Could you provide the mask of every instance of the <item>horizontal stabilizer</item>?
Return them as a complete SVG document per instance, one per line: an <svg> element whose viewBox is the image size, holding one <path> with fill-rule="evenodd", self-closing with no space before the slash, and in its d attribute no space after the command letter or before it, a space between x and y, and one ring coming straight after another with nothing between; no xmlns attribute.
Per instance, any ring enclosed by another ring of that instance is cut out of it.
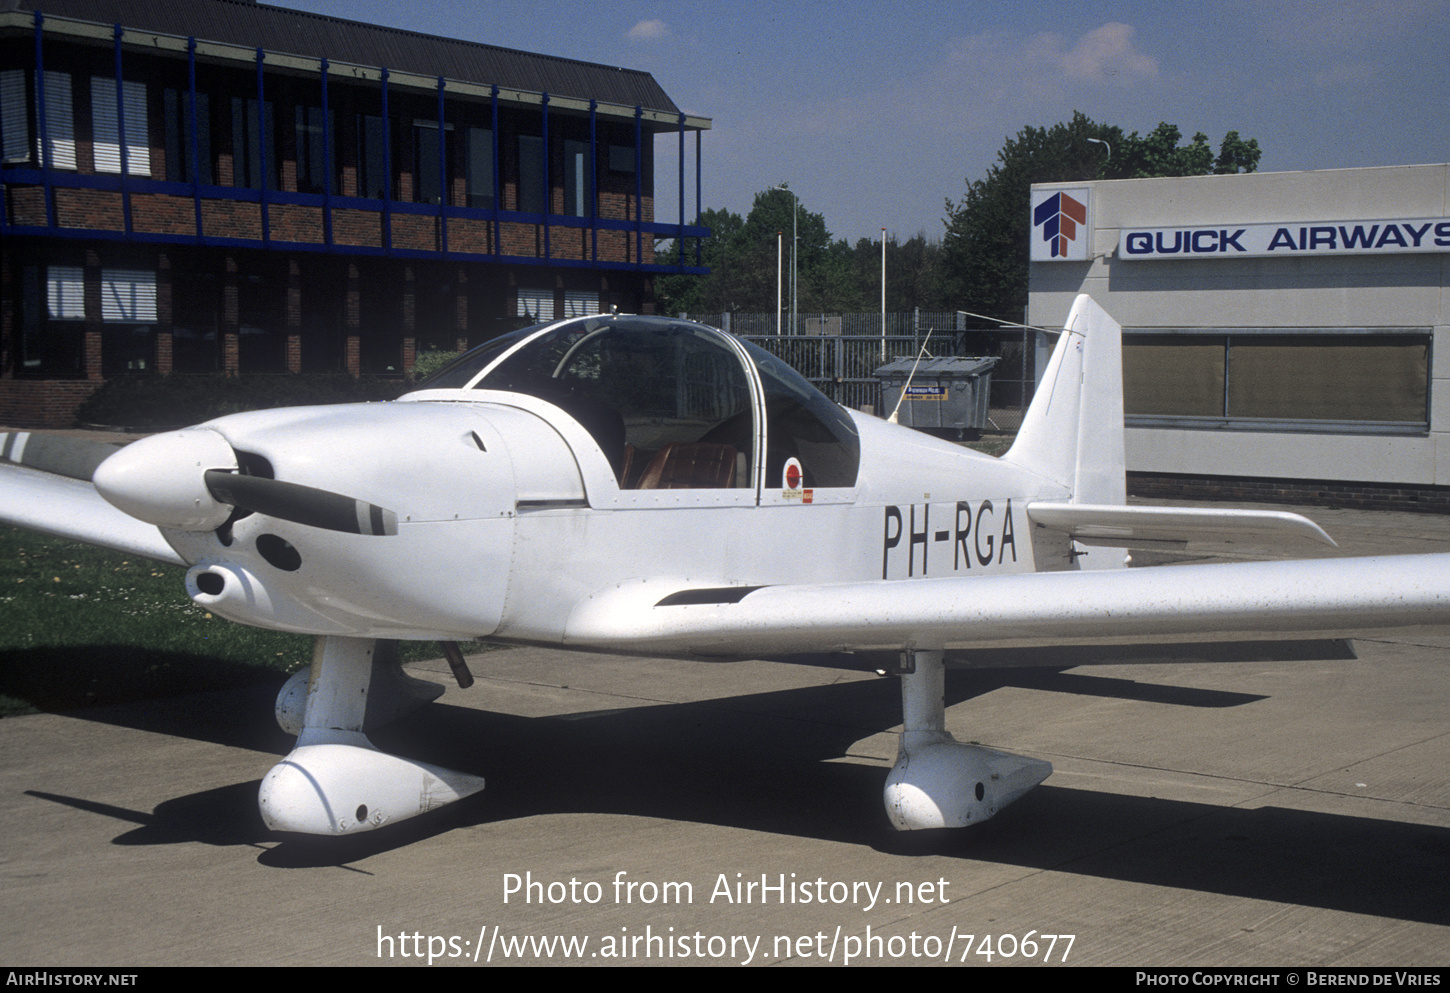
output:
<svg viewBox="0 0 1450 993"><path fill-rule="evenodd" d="M1298 514L1274 511L1080 504L1037 502L1027 504L1027 514L1034 525L1061 533L1082 544L1115 547L1139 547L1168 544L1181 545L1191 541L1223 545L1250 545L1262 549L1282 549L1302 551L1309 545L1336 546L1334 542L1317 524Z"/></svg>

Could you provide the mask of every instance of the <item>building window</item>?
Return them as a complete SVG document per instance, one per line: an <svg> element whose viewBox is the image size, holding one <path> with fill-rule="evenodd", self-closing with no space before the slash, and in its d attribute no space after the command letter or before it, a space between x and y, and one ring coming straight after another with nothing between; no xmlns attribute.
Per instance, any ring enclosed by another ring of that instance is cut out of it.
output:
<svg viewBox="0 0 1450 993"><path fill-rule="evenodd" d="M0 70L0 162L27 162L31 156L31 147L28 92L26 82L27 74L23 69Z"/></svg>
<svg viewBox="0 0 1450 993"><path fill-rule="evenodd" d="M326 187L327 181L325 164L328 133L321 107L299 106L295 107L294 117L298 192L319 194L327 192Z"/></svg>
<svg viewBox="0 0 1450 993"><path fill-rule="evenodd" d="M1427 431L1430 337L1427 330L1389 328L1336 333L1331 330L1287 333L1282 329L1237 329L1217 332L1134 333L1124 336L1124 410L1131 426L1154 427L1166 426L1295 430L1330 430Z"/></svg>
<svg viewBox="0 0 1450 993"><path fill-rule="evenodd" d="M493 135L490 128L467 127L466 164L467 206L488 209L495 207L494 184Z"/></svg>
<svg viewBox="0 0 1450 993"><path fill-rule="evenodd" d="M241 372L286 372L286 333L285 319L286 285L285 277L275 264L269 265L265 263L257 264L253 271L243 271L238 280L238 363Z"/></svg>
<svg viewBox="0 0 1450 993"><path fill-rule="evenodd" d="M550 289L533 289L519 288L516 316L529 318L540 323L554 320L554 292Z"/></svg>
<svg viewBox="0 0 1450 993"><path fill-rule="evenodd" d="M518 141L519 161L518 210L522 212L541 214L546 210L543 147L542 137L531 136L519 136Z"/></svg>
<svg viewBox="0 0 1450 993"><path fill-rule="evenodd" d="M414 151L413 175L414 179L414 202L439 204L442 198L443 180L439 173L445 152L437 121L415 119L413 123ZM444 124L444 132L451 132L454 127L450 124Z"/></svg>
<svg viewBox="0 0 1450 993"><path fill-rule="evenodd" d="M19 369L24 375L42 377L70 377L84 374L84 280L82 267L77 266L23 266L21 272L21 325Z"/></svg>
<svg viewBox="0 0 1450 993"><path fill-rule="evenodd" d="M217 371L219 365L218 330L220 324L222 295L217 274L200 267L205 263L200 261L196 269L180 267L173 268L171 276L173 372L202 373Z"/></svg>
<svg viewBox="0 0 1450 993"><path fill-rule="evenodd" d="M588 166L589 144L567 139L564 143L565 175L565 197L564 214L568 216L581 217L588 216L590 170Z"/></svg>
<svg viewBox="0 0 1450 993"><path fill-rule="evenodd" d="M632 146L618 145L608 145L608 168L612 172L633 174L636 169L636 161L635 150Z"/></svg>
<svg viewBox="0 0 1450 993"><path fill-rule="evenodd" d="M213 182L211 164L210 112L208 95L203 92L196 93L196 144L192 144L192 102L190 92L167 87L163 92L166 162L166 180L177 182L198 182L209 186ZM192 160L195 147L197 160Z"/></svg>
<svg viewBox="0 0 1450 993"><path fill-rule="evenodd" d="M47 315L52 320L84 320L84 284L83 269L78 266L50 266L47 271Z"/></svg>
<svg viewBox="0 0 1450 993"><path fill-rule="evenodd" d="M155 273L150 271L103 269L101 284L102 329L102 372L107 375L149 371L153 362L155 327L157 316L157 290Z"/></svg>
<svg viewBox="0 0 1450 993"><path fill-rule="evenodd" d="M122 173L121 134L124 129L126 150L126 172L131 175L150 176L150 164L146 89L143 83L131 81L121 81L122 101L118 107L116 82L114 78L92 76L91 81L91 98L93 118L94 162L97 173Z"/></svg>
<svg viewBox="0 0 1450 993"><path fill-rule="evenodd" d="M270 100L263 105L254 99L235 97L232 101L232 143L234 176L233 185L258 189L262 187L265 176L271 189L278 188L275 166L276 156L272 106ZM263 158L265 144L265 163Z"/></svg>
<svg viewBox="0 0 1450 993"><path fill-rule="evenodd" d="M340 270L324 256L304 263L301 270L300 321L301 371L306 373L343 372L346 355L346 344L342 328L346 287L340 276Z"/></svg>
<svg viewBox="0 0 1450 993"><path fill-rule="evenodd" d="M405 335L402 291L395 270L380 266L362 269L359 286L360 322L359 360L362 373L369 375L394 376L403 374L403 339Z"/></svg>
<svg viewBox="0 0 1450 993"><path fill-rule="evenodd" d="M386 133L383 120L380 116L358 115L358 196L375 199L387 199L389 179L386 174L385 163L386 159L385 150Z"/></svg>
<svg viewBox="0 0 1450 993"><path fill-rule="evenodd" d="M599 293L592 291L567 290L565 294L564 305L564 317L568 318L593 315L602 312L599 303Z"/></svg>
<svg viewBox="0 0 1450 993"><path fill-rule="evenodd" d="M38 151L35 137L40 131L37 109L39 105L36 94L28 88L34 76L27 70L9 69L0 71L0 157L6 162L32 162L39 166L47 165ZM76 169L76 161L71 88L71 79L68 73L47 71L42 76L44 88L46 147L50 167L60 169Z"/></svg>

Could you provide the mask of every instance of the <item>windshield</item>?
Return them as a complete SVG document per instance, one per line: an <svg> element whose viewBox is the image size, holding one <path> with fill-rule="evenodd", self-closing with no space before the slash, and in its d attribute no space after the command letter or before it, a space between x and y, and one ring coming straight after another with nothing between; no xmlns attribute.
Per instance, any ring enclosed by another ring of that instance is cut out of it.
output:
<svg viewBox="0 0 1450 993"><path fill-rule="evenodd" d="M732 488L753 486L754 431L749 378L738 354L726 344L722 333L696 324L651 318L603 318L572 321L543 334L490 368L474 387L535 395L565 410L591 432L610 461L622 488Z"/></svg>
<svg viewBox="0 0 1450 993"><path fill-rule="evenodd" d="M480 345L421 384L420 389L484 389L533 395L563 409L595 438L623 489L754 487L756 460L763 457L767 487L779 486L791 464L800 470L798 484L806 488L855 486L859 462L859 438L849 415L785 362L754 345L741 342L759 374L764 391L766 449L759 451L749 369L727 333L691 322L655 317L601 315L522 329Z"/></svg>
<svg viewBox="0 0 1450 993"><path fill-rule="evenodd" d="M860 441L855 425L846 411L819 391L797 371L782 360L747 341L745 346L756 365L764 388L767 416L766 487L772 487L782 480L788 459L798 460L801 470L801 486L806 488L855 486L859 466Z"/></svg>
<svg viewBox="0 0 1450 993"><path fill-rule="evenodd" d="M548 325L534 325L514 332L502 335L470 350L419 384L416 390L437 389L464 389L484 369L498 357L514 345Z"/></svg>

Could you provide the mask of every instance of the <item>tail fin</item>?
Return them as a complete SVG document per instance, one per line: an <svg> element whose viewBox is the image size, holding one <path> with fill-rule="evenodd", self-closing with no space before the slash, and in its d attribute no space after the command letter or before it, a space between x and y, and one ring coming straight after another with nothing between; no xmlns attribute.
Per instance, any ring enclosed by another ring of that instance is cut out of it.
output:
<svg viewBox="0 0 1450 993"><path fill-rule="evenodd" d="M1011 449L1002 458L1062 484L1071 492L1071 504L1125 504L1125 468L1121 346L1121 327L1086 294L1077 296L1061 336Z"/></svg>

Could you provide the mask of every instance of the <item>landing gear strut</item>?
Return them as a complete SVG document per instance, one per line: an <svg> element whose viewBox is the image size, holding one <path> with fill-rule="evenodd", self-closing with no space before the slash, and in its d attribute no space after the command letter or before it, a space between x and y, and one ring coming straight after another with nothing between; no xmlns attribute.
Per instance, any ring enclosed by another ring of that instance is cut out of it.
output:
<svg viewBox="0 0 1450 993"><path fill-rule="evenodd" d="M967 826L988 819L1043 781L1052 771L1051 763L973 745L959 744L945 728L943 651L917 651L908 653L906 671L901 675L904 721L897 760L887 779L884 798L887 813L895 829L905 831Z"/></svg>
<svg viewBox="0 0 1450 993"><path fill-rule="evenodd" d="M402 710L432 698L427 692L419 694L406 676L402 684L375 677L375 642L371 639L327 637L320 640L306 683L306 697L299 737L293 751L265 775L258 796L263 821L273 830L322 835L343 835L363 832L435 809L482 790L483 778L382 753L368 739L363 728L379 726ZM279 721L284 721L284 710L295 716L295 687L289 684L278 700ZM369 706L370 690L376 688L386 701Z"/></svg>

